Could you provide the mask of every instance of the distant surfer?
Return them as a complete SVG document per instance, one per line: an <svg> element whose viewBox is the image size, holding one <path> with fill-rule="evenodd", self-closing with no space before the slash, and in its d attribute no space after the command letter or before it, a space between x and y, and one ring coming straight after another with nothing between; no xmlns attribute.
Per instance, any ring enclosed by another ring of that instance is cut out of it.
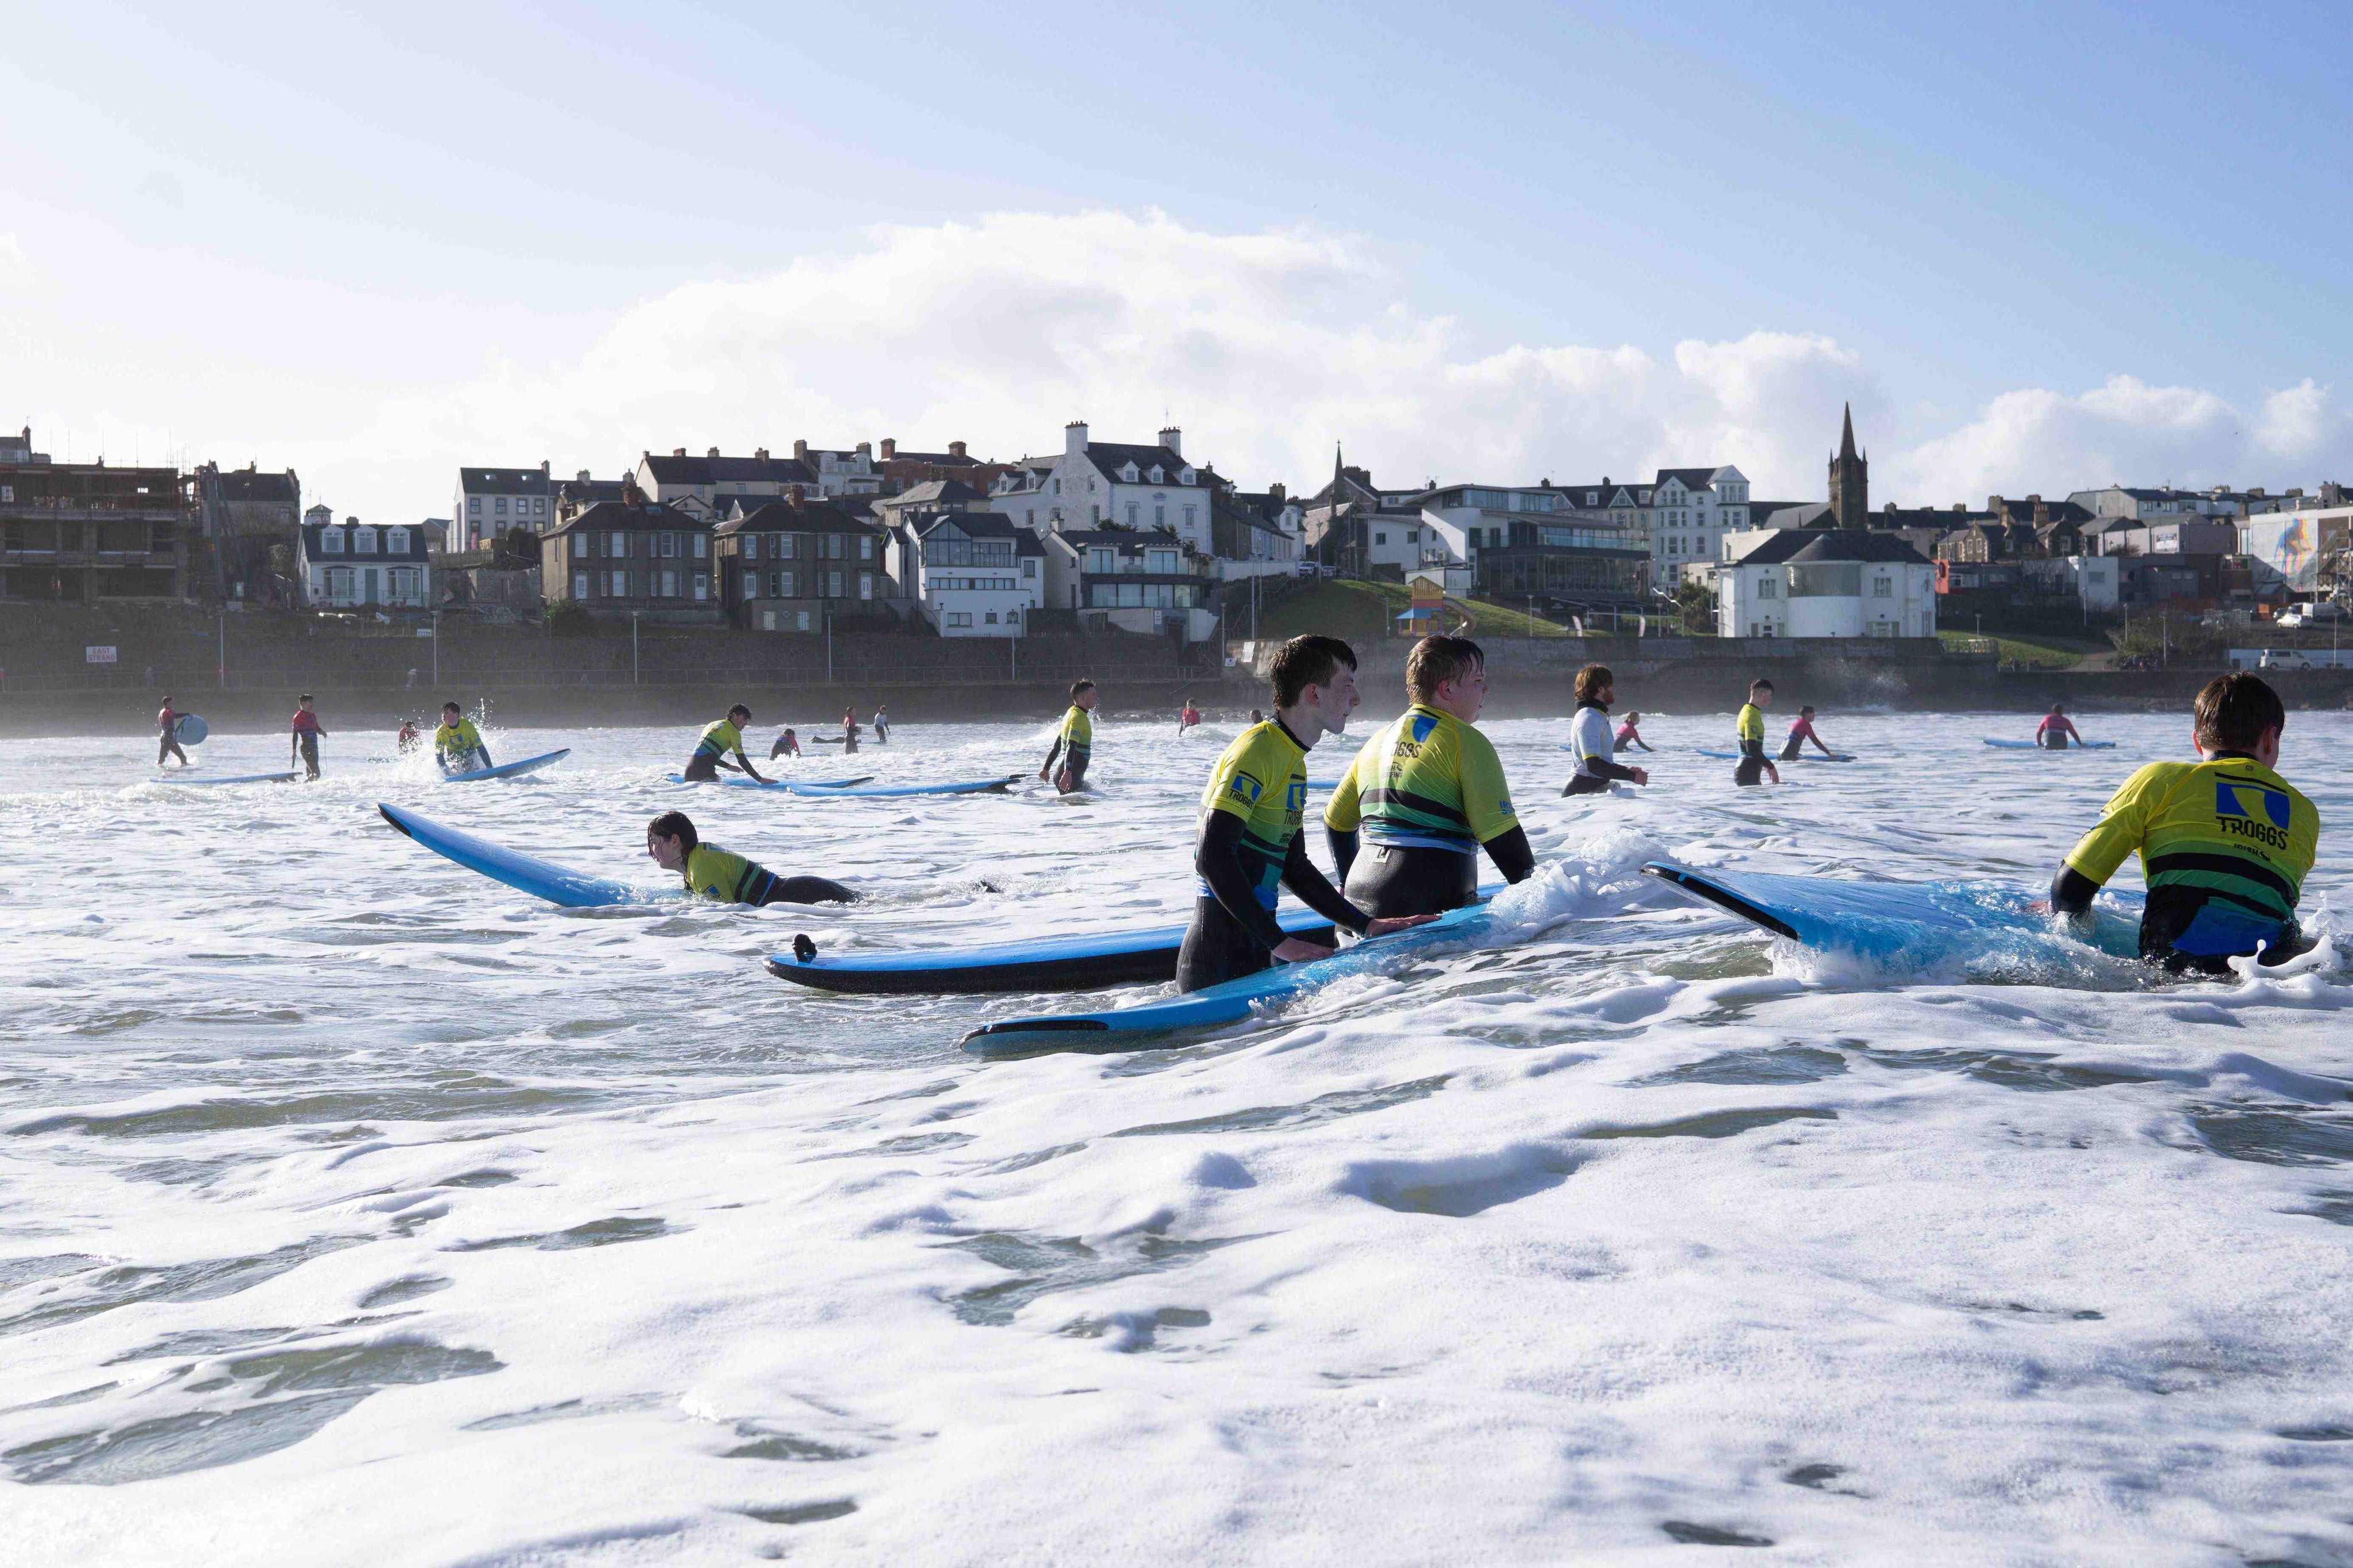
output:
<svg viewBox="0 0 2353 1568"><path fill-rule="evenodd" d="M1630 710L1620 724L1613 740L1613 752L1622 752L1632 746L1648 752L1652 751L1639 734L1640 712Z"/></svg>
<svg viewBox="0 0 2353 1568"><path fill-rule="evenodd" d="M178 739L177 731L180 716L174 707L174 697L166 693L158 714L159 735L158 767L163 767L167 757L176 756L183 768L192 765Z"/></svg>
<svg viewBox="0 0 2353 1568"><path fill-rule="evenodd" d="M1588 663L1576 677L1577 710L1572 721L1569 743L1575 764L1574 775L1561 792L1564 796L1607 793L1613 781L1623 780L1646 787L1649 776L1646 770L1613 762L1619 741L1612 731L1608 710L1614 700L1614 675L1607 666Z"/></svg>
<svg viewBox="0 0 2353 1568"><path fill-rule="evenodd" d="M2269 965L2308 948L2295 918L2302 884L2315 863L2320 822L2314 804L2275 773L2286 714L2274 689L2251 673L2216 677L2196 697L2193 737L2200 763L2154 762L2134 773L2105 807L2101 819L2070 851L2050 887L2050 907L2078 920L2089 913L2094 895L2129 856L2139 854L2147 892L2137 941L2140 955L2170 970L2227 974L2229 958L2256 954Z"/></svg>
<svg viewBox="0 0 2353 1568"><path fill-rule="evenodd" d="M1263 712L1260 710L1253 709L1250 714L1250 721L1253 725L1265 722Z"/></svg>
<svg viewBox="0 0 2353 1568"><path fill-rule="evenodd" d="M1196 849L1197 899L1178 955L1177 985L1185 993L1263 971L1276 962L1299 963L1332 956L1334 948L1285 934L1274 914L1282 886L1335 925L1374 937L1421 922L1419 919L1375 919L1343 896L1309 860L1301 831L1307 792L1303 757L1325 734L1340 735L1359 699L1355 687L1356 657L1346 642L1306 634L1283 644L1271 666L1276 716L1248 730L1222 752L1202 796Z"/></svg>
<svg viewBox="0 0 2353 1568"><path fill-rule="evenodd" d="M690 895L754 906L785 903L856 902L858 894L839 883L815 876L782 878L744 858L701 841L695 826L684 813L673 810L654 816L648 827L648 853L662 868L681 873Z"/></svg>
<svg viewBox="0 0 2353 1568"><path fill-rule="evenodd" d="M1042 780L1050 776L1059 792L1066 795L1085 787L1085 775L1092 755L1092 713L1100 700L1093 680L1081 678L1070 687L1071 705L1063 719L1053 745L1038 775ZM1064 763L1059 772L1054 770L1058 755Z"/></svg>
<svg viewBox="0 0 2353 1568"><path fill-rule="evenodd" d="M756 772L744 753L742 727L752 721L751 710L743 704L732 705L725 717L704 727L682 775L687 782L715 782L720 767L741 773L760 783L771 783ZM731 752L735 761L725 761Z"/></svg>
<svg viewBox="0 0 2353 1568"><path fill-rule="evenodd" d="M2064 711L2063 704L2054 702L2039 725L2035 738L2036 747L2042 749L2065 749L2071 742L2080 747L2084 743L2081 735Z"/></svg>
<svg viewBox="0 0 2353 1568"><path fill-rule="evenodd" d="M403 755L417 750L421 742L421 736L417 721L413 718L404 718L396 735L396 751Z"/></svg>
<svg viewBox="0 0 2353 1568"><path fill-rule="evenodd" d="M772 744L770 754L772 760L781 756L798 757L802 754L795 730L789 726L783 729Z"/></svg>
<svg viewBox="0 0 2353 1568"><path fill-rule="evenodd" d="M1180 739L1186 731L1200 723L1202 717L1189 696L1185 699L1179 716L1179 732Z"/></svg>
<svg viewBox="0 0 2353 1568"><path fill-rule="evenodd" d="M1779 756L1782 761L1795 761L1800 757L1803 742L1810 741L1826 756L1835 756L1814 731L1812 721L1816 710L1812 705L1803 705L1799 717L1791 724Z"/></svg>
<svg viewBox="0 0 2353 1568"><path fill-rule="evenodd" d="M859 747L860 726L856 719L854 706L845 709L842 721L844 752L845 755L855 753Z"/></svg>
<svg viewBox="0 0 2353 1568"><path fill-rule="evenodd" d="M878 705L874 714L872 728L875 739L878 744L887 744L889 738L889 723L886 706Z"/></svg>
<svg viewBox="0 0 2353 1568"><path fill-rule="evenodd" d="M465 717L459 702L449 700L442 705L440 724L432 736L437 761L444 773L452 774L491 768L494 765L475 724Z"/></svg>
<svg viewBox="0 0 2353 1568"><path fill-rule="evenodd" d="M312 708L313 694L302 693L291 722L291 752L290 762L299 760L304 768L306 780L316 781L320 776L318 740L327 733Z"/></svg>
<svg viewBox="0 0 2353 1568"><path fill-rule="evenodd" d="M1461 637L1430 636L1418 642L1407 659L1406 682L1411 705L1404 715L1369 739L1341 778L1323 813L1327 839L1349 900L1377 916L1435 915L1476 901L1477 855L1482 847L1507 880L1517 884L1534 872L1534 855L1514 812L1503 768L1493 743L1474 727L1488 690L1482 648Z"/></svg>
<svg viewBox="0 0 2353 1568"><path fill-rule="evenodd" d="M1774 689L1771 680L1761 678L1752 683L1747 701L1738 712L1736 726L1738 757L1734 782L1740 786L1757 785L1761 776L1769 776L1775 784L1780 783L1777 768L1765 753L1763 710L1772 704Z"/></svg>

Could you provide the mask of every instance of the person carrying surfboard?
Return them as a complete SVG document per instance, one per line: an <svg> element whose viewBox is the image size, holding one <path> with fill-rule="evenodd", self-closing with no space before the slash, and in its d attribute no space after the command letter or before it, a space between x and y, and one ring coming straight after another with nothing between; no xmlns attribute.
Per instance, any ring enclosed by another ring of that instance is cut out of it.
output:
<svg viewBox="0 0 2353 1568"><path fill-rule="evenodd" d="M1639 734L1640 712L1630 710L1620 724L1613 740L1613 752L1622 752L1631 746L1648 752L1652 751Z"/></svg>
<svg viewBox="0 0 2353 1568"><path fill-rule="evenodd" d="M822 878L807 876L782 878L745 858L702 842L694 824L684 813L672 810L655 816L648 826L648 855L665 869L681 873L690 895L754 906L780 903L855 902L859 895L842 885Z"/></svg>
<svg viewBox="0 0 2353 1568"><path fill-rule="evenodd" d="M1349 900L1377 916L1433 916L1476 901L1477 856L1482 847L1507 880L1516 884L1534 872L1534 855L1514 810L1505 777L1493 743L1473 726L1488 692L1482 650L1468 637L1433 636L1421 638L1407 658L1406 681L1412 706L1362 747L1329 799L1323 817L1329 844ZM1366 849L1357 853L1360 829Z"/></svg>
<svg viewBox="0 0 2353 1568"><path fill-rule="evenodd" d="M1429 918L1379 919L1367 915L1335 889L1307 857L1302 828L1307 787L1303 757L1325 734L1343 734L1348 716L1358 702L1354 649L1339 639L1310 634L1292 638L1278 651L1271 667L1275 718L1247 730L1222 752L1202 796L1195 862L1198 880L1194 911L1178 953L1177 985L1185 993L1261 972L1275 963L1302 963L1332 956L1335 948L1285 934L1275 916L1280 887L1286 886L1316 913L1362 936L1385 935Z"/></svg>
<svg viewBox="0 0 2353 1568"><path fill-rule="evenodd" d="M494 764L474 723L465 717L459 702L449 700L442 705L440 723L431 738L438 765L445 773L457 773L491 768Z"/></svg>
<svg viewBox="0 0 2353 1568"><path fill-rule="evenodd" d="M163 767L167 757L177 756L182 767L192 765L178 739L177 731L180 716L174 707L174 697L166 693L158 714L159 735L158 767Z"/></svg>
<svg viewBox="0 0 2353 1568"><path fill-rule="evenodd" d="M2070 851L2050 885L2049 908L2075 919L2088 915L2094 895L2130 855L2139 854L2147 891L2138 941L2140 955L2177 973L2229 973L2228 959L2258 953L2264 963L2276 963L2309 947L2295 919L2302 884L2315 863L2320 822L2315 805L2276 773L2285 715L2277 693L2255 675L2236 672L2210 681L2195 699L2193 739L2200 762L2153 762L2136 772L2107 804L2099 821Z"/></svg>
<svg viewBox="0 0 2353 1568"><path fill-rule="evenodd" d="M717 770L722 767L742 773L758 782L771 783L756 772L744 753L742 727L752 721L751 710L740 703L730 707L725 717L704 727L693 753L682 773L686 782L715 782ZM725 760L731 752L735 759L732 763Z"/></svg>
<svg viewBox="0 0 2353 1568"><path fill-rule="evenodd" d="M307 781L315 781L321 776L318 746L319 738L327 733L312 709L313 695L302 692L291 723L291 749L290 762L299 759L304 768Z"/></svg>
<svg viewBox="0 0 2353 1568"><path fill-rule="evenodd" d="M1606 793L1613 781L1621 779L1646 787L1649 776L1645 769L1615 763L1613 759L1620 740L1611 732L1608 710L1614 698L1614 674L1605 666L1589 663L1577 674L1575 689L1577 707L1572 721L1570 746L1576 763L1573 777L1561 792L1564 796Z"/></svg>
<svg viewBox="0 0 2353 1568"><path fill-rule="evenodd" d="M1797 720L1791 724L1779 756L1783 761L1795 761L1800 757L1803 742L1810 741L1826 756L1835 756L1814 731L1812 721L1816 710L1810 705L1803 705Z"/></svg>
<svg viewBox="0 0 2353 1568"><path fill-rule="evenodd" d="M1767 758L1764 746L1764 710L1772 704L1774 689L1771 680L1761 678L1752 682L1747 701L1736 717L1736 731L1739 759L1736 765L1735 784L1741 786L1756 785L1761 776L1769 776L1776 785L1780 782L1774 763Z"/></svg>
<svg viewBox="0 0 2353 1568"><path fill-rule="evenodd" d="M1059 793L1069 794L1084 787L1084 778L1092 755L1092 713L1099 700L1094 681L1082 678L1073 682L1070 689L1071 705L1065 715L1052 748L1037 775L1042 780L1051 775ZM1053 772L1057 756L1063 758L1063 767L1059 773Z"/></svg>
<svg viewBox="0 0 2353 1568"><path fill-rule="evenodd" d="M2064 749L2071 742L2077 746L2084 744L2083 738L2064 712L2063 705L2054 702L2039 725L2035 738L2036 747L2045 749Z"/></svg>

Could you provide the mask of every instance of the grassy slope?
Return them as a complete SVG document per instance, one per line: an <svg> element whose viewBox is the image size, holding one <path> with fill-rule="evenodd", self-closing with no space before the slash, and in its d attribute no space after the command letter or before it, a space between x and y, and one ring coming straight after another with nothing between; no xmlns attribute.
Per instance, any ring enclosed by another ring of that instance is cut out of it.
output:
<svg viewBox="0 0 2353 1568"><path fill-rule="evenodd" d="M1260 614L1257 632L1261 640L1277 640L1313 631L1353 640L1371 640L1396 635L1394 617L1409 608L1411 597L1403 584L1327 580L1297 598ZM1449 599L1446 621L1449 631L1460 626L1464 611L1476 617L1475 635L1486 637L1528 637L1532 625L1525 612L1492 604ZM1534 636L1565 637L1565 628L1539 618L1533 623ZM1229 610L1229 631L1236 637L1247 635L1247 623L1237 621Z"/></svg>
<svg viewBox="0 0 2353 1568"><path fill-rule="evenodd" d="M2082 649L2065 647L2051 642L2027 641L2010 637L1999 637L1989 638L1997 644L1999 656L2003 660L2041 668L2056 669L2070 668L2081 663L2084 655ZM1937 635L1948 647L1967 644L1974 638L1975 633L1941 628Z"/></svg>

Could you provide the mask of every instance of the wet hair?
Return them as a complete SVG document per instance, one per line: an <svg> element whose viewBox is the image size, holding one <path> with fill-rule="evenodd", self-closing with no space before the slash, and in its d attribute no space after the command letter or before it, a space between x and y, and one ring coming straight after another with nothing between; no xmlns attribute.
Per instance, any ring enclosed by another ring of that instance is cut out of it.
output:
<svg viewBox="0 0 2353 1568"><path fill-rule="evenodd" d="M445 702L440 710L444 712L459 712L462 717L462 709L459 703L454 700Z"/></svg>
<svg viewBox="0 0 2353 1568"><path fill-rule="evenodd" d="M2200 690L2195 701L2195 739L2205 749L2253 752L2268 731L2284 729L2284 707L2274 689L2256 676L2242 672L2215 678Z"/></svg>
<svg viewBox="0 0 2353 1568"><path fill-rule="evenodd" d="M1251 712L1251 720L1253 723L1260 723L1264 721L1264 715L1261 710L1253 709Z"/></svg>
<svg viewBox="0 0 2353 1568"><path fill-rule="evenodd" d="M746 706L740 703L729 707L726 716L731 719L740 713L748 721L752 716L752 710Z"/></svg>
<svg viewBox="0 0 2353 1568"><path fill-rule="evenodd" d="M795 731L792 726L785 726L782 731L783 735L788 737L794 736Z"/></svg>
<svg viewBox="0 0 2353 1568"><path fill-rule="evenodd" d="M1638 710L1629 710L1623 717L1622 722L1631 724L1639 721L1641 715Z"/></svg>
<svg viewBox="0 0 2353 1568"><path fill-rule="evenodd" d="M300 702L305 704L311 703L314 699L311 693L304 692L300 695Z"/></svg>
<svg viewBox="0 0 2353 1568"><path fill-rule="evenodd" d="M661 813L651 819L648 830L649 837L676 838L684 853L691 853L699 845L699 835L693 823L682 811L671 810Z"/></svg>
<svg viewBox="0 0 2353 1568"><path fill-rule="evenodd" d="M1759 690L1770 691L1774 689L1774 685L1768 679L1759 678L1752 682L1749 689L1752 694Z"/></svg>
<svg viewBox="0 0 2353 1568"><path fill-rule="evenodd" d="M1439 635L1423 637L1410 652L1407 660L1406 679L1409 693L1417 702L1434 700L1440 685L1447 681L1464 679L1475 669L1483 668L1483 652L1476 642L1463 637Z"/></svg>
<svg viewBox="0 0 2353 1568"><path fill-rule="evenodd" d="M1070 694L1073 701L1085 692L1095 689L1095 682L1089 679L1082 678L1072 682L1070 688Z"/></svg>
<svg viewBox="0 0 2353 1568"><path fill-rule="evenodd" d="M1614 676L1608 667L1597 663L1585 666L1577 673L1575 679L1574 696L1579 701L1597 700L1599 690L1614 686Z"/></svg>
<svg viewBox="0 0 2353 1568"><path fill-rule="evenodd" d="M1801 717L1811 717L1816 710L1813 705L1801 705L1799 711Z"/></svg>
<svg viewBox="0 0 2353 1568"><path fill-rule="evenodd" d="M1277 652L1270 670L1274 702L1277 708L1296 706L1307 686L1329 686L1343 665L1354 671L1359 664L1352 647L1342 639L1317 634L1305 634L1288 639Z"/></svg>
<svg viewBox="0 0 2353 1568"><path fill-rule="evenodd" d="M2063 704L2054 701L2050 708L2050 713L2056 715L2063 714Z"/></svg>

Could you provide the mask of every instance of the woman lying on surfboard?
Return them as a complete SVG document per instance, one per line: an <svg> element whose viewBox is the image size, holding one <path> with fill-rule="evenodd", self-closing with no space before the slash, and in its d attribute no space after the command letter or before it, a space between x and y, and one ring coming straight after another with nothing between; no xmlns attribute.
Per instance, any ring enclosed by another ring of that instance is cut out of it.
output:
<svg viewBox="0 0 2353 1568"><path fill-rule="evenodd" d="M807 876L781 878L747 858L701 842L695 826L683 812L668 811L653 818L648 828L648 855L665 869L681 873L690 895L712 898L727 902L758 906L777 903L855 902L858 897L851 889L826 879Z"/></svg>

